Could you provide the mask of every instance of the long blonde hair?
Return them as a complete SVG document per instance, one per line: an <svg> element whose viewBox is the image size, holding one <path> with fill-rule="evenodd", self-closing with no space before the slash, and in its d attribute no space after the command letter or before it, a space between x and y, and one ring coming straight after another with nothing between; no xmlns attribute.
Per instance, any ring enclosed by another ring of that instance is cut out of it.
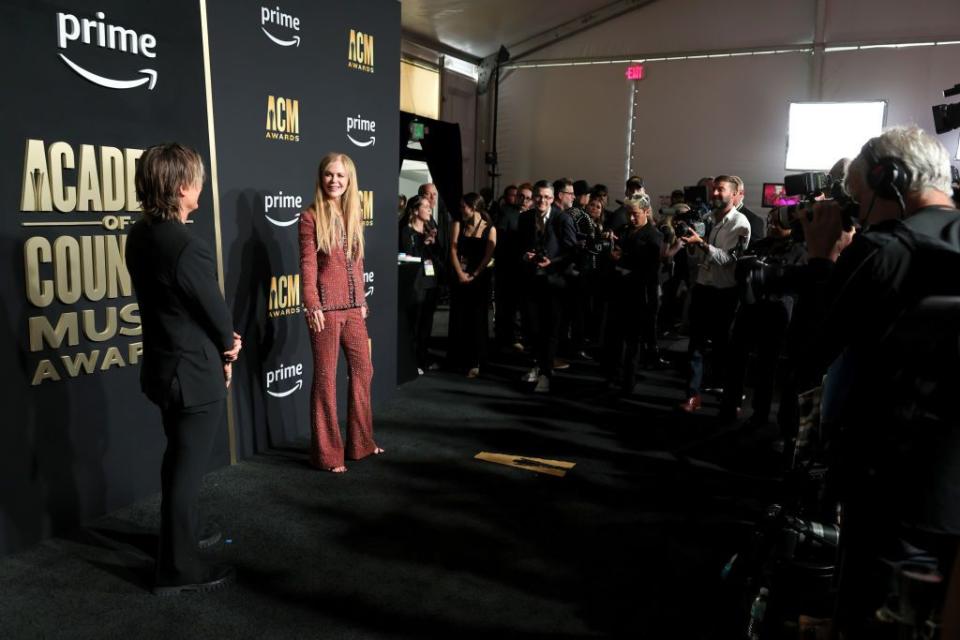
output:
<svg viewBox="0 0 960 640"><path fill-rule="evenodd" d="M333 249L341 244L341 234L344 230L348 242L344 248L348 258L356 259L364 257L363 225L355 164L350 157L342 153L332 152L323 157L319 164L313 213L315 221L318 251L329 255ZM322 187L323 175L328 166L338 160L343 164L348 180L348 186L340 198L340 204L346 229L342 228L331 205L328 201Z"/></svg>

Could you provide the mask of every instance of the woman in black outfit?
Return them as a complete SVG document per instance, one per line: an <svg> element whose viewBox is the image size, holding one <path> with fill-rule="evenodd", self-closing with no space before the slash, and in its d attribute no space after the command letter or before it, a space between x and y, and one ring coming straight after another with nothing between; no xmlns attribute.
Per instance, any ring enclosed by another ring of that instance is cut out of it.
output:
<svg viewBox="0 0 960 640"><path fill-rule="evenodd" d="M490 300L490 272L488 268L496 245L496 232L487 213L484 199L476 193L467 193L461 201L461 218L453 222L451 229L450 261L453 268L454 281L451 286L451 298L449 340L450 361L452 366L467 369L467 377L476 378L486 357L486 349L489 330L488 321L488 308Z"/></svg>
<svg viewBox="0 0 960 640"><path fill-rule="evenodd" d="M659 307L659 275L663 246L663 236L653 223L649 196L642 194L629 197L623 202L629 217L629 225L623 230L611 257L616 265L615 289L612 294L610 323L612 330L608 363L608 380L615 374L615 364L622 364L622 391L631 394L636 381L637 360L642 342L644 359L648 364L659 360L656 331L656 320Z"/></svg>
<svg viewBox="0 0 960 640"><path fill-rule="evenodd" d="M413 296L404 302L409 324L414 336L414 349L417 368L421 376L428 367L428 349L439 292L435 268L438 247L436 243L436 227L428 224L432 216L432 208L429 200L420 196L414 196L407 203L399 236L399 252L422 259L413 283Z"/></svg>

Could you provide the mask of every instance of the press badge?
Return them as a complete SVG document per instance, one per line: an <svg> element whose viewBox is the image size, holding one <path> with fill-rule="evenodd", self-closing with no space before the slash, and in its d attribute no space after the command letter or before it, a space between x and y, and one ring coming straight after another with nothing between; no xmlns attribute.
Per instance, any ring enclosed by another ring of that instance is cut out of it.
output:
<svg viewBox="0 0 960 640"><path fill-rule="evenodd" d="M424 265L425 275L432 278L435 274L433 265L432 260L427 260L423 263Z"/></svg>

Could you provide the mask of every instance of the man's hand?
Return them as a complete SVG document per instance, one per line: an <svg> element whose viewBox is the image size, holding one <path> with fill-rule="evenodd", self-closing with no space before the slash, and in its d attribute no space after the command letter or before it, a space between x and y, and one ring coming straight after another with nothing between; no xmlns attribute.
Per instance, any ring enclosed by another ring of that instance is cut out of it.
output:
<svg viewBox="0 0 960 640"><path fill-rule="evenodd" d="M812 219L808 219L805 211L798 211L799 218L804 230L809 258L822 258L836 262L841 251L849 245L854 235L855 230L843 231L841 209L834 200L814 203L812 207Z"/></svg>
<svg viewBox="0 0 960 640"><path fill-rule="evenodd" d="M234 338L233 347L229 350L224 352L223 355L225 362L231 362L236 361L242 348L242 340L240 334L233 332L233 340Z"/></svg>
<svg viewBox="0 0 960 640"><path fill-rule="evenodd" d="M472 275L468 273L464 272L460 272L458 275L458 279L461 284L466 284L470 282L474 279Z"/></svg>
<svg viewBox="0 0 960 640"><path fill-rule="evenodd" d="M537 267L541 269L544 269L549 266L552 262L548 257L544 256L542 260L537 263Z"/></svg>
<svg viewBox="0 0 960 640"><path fill-rule="evenodd" d="M361 313L362 319L366 320L368 318L369 314L369 309L368 305L365 304L361 306Z"/></svg>
<svg viewBox="0 0 960 640"><path fill-rule="evenodd" d="M523 259L527 262L532 262L536 256L536 252L529 251L524 254Z"/></svg>
<svg viewBox="0 0 960 640"><path fill-rule="evenodd" d="M704 239L691 229L690 229L687 236L680 237L681 242L688 246L695 245L703 244L705 242Z"/></svg>
<svg viewBox="0 0 960 640"><path fill-rule="evenodd" d="M232 363L228 362L223 364L223 371L225 382L226 389L230 387L232 378Z"/></svg>
<svg viewBox="0 0 960 640"><path fill-rule="evenodd" d="M306 311L306 318L308 326L311 331L320 332L325 328L325 319L322 310L318 308L312 311Z"/></svg>

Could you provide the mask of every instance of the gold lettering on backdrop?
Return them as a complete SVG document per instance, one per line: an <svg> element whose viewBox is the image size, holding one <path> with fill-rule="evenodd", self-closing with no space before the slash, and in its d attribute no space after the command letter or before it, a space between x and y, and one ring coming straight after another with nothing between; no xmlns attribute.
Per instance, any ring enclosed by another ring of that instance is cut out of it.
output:
<svg viewBox="0 0 960 640"><path fill-rule="evenodd" d="M299 100L290 98L269 95L267 99L266 130L265 139L299 142Z"/></svg>
<svg viewBox="0 0 960 640"><path fill-rule="evenodd" d="M71 377L76 377L82 371L90 375L94 370L100 353L99 349L94 349L89 354L81 352L72 357L67 355L61 356L61 360L67 373Z"/></svg>
<svg viewBox="0 0 960 640"><path fill-rule="evenodd" d="M271 278L268 302L269 317L274 318L296 314L300 312L300 274L290 274L288 275L275 276Z"/></svg>
<svg viewBox="0 0 960 640"><path fill-rule="evenodd" d="M361 207L361 217L362 221L365 226L373 226L374 196L374 192L371 190L359 190L359 196Z"/></svg>
<svg viewBox="0 0 960 640"><path fill-rule="evenodd" d="M136 342L123 346L110 346L104 352L99 349L62 355L58 358L64 375L69 378L75 378L83 374L93 374L99 371L106 371L112 368L139 364L143 351L142 342ZM56 364L56 360L48 359L43 359L38 362L31 383L35 387L45 381L59 382L63 377ZM124 356L124 347L126 351L126 360Z"/></svg>
<svg viewBox="0 0 960 640"><path fill-rule="evenodd" d="M30 351L35 352L42 350L45 342L52 348L59 348L66 337L68 347L79 345L79 328L78 315L76 311L64 313L60 316L55 327L46 316L34 316L28 319Z"/></svg>
<svg viewBox="0 0 960 640"><path fill-rule="evenodd" d="M102 195L99 181L95 151L92 145L81 145L81 151L78 175L78 196L77 211L103 211Z"/></svg>
<svg viewBox="0 0 960 640"><path fill-rule="evenodd" d="M49 217L22 223L26 227L34 226L81 227L91 225L104 228L104 235L74 235L68 232L54 237L39 235L26 238L23 243L26 302L43 312L27 319L29 352L38 353L31 384L55 382L139 364L143 351L142 342L116 343L117 338L142 336L142 326L138 303L129 300L105 307L104 301L133 296L132 282L124 258L127 238L124 231L134 218L114 212L141 210L135 191L135 167L144 150L110 146L26 139L20 203L21 212L100 213L99 218L53 223ZM297 106L287 99L283 112L283 125L289 130L299 127ZM93 308L75 308L86 302L93 303ZM94 343L98 348L84 347L81 342ZM55 308L55 302L68 308Z"/></svg>
<svg viewBox="0 0 960 640"><path fill-rule="evenodd" d="M124 257L127 236L107 235L74 237L70 236L60 236L55 239L52 246L47 238L40 236L28 238L24 245L26 289L28 300L37 307L48 307L56 299L65 304L77 303L82 293L87 300L95 301L133 295L132 284ZM52 265L54 279L44 278L41 272L42 265Z"/></svg>
<svg viewBox="0 0 960 640"><path fill-rule="evenodd" d="M125 168L123 152L114 147L103 146L100 150L100 186L103 211L119 211L123 209L126 195L123 180Z"/></svg>
<svg viewBox="0 0 960 640"><path fill-rule="evenodd" d="M50 189L53 195L53 204L56 210L63 212L73 211L76 207L77 202L75 186L64 186L63 173L65 169L73 169L75 165L73 149L70 145L64 142L54 142L48 150L50 172L48 176L50 183Z"/></svg>
<svg viewBox="0 0 960 640"><path fill-rule="evenodd" d="M49 359L44 359L39 362L31 383L34 386L38 385L46 380L56 381L60 381L61 378L53 364Z"/></svg>
<svg viewBox="0 0 960 640"><path fill-rule="evenodd" d="M121 356L119 349L115 346L111 346L107 350L100 369L104 371L114 366L124 367L126 364Z"/></svg>
<svg viewBox="0 0 960 640"><path fill-rule="evenodd" d="M352 29L349 32L348 57L348 67L370 73L374 73L374 36Z"/></svg>
<svg viewBox="0 0 960 640"><path fill-rule="evenodd" d="M62 141L53 142L47 148L42 140L28 139L26 146L20 208L22 212L55 211L66 213L76 211L138 211L142 208L136 198L135 179L136 162L144 150L127 148L122 151L117 147L101 146L98 154L95 145L79 144L79 154L75 153L73 145ZM66 172L77 168L75 184L65 178Z"/></svg>
<svg viewBox="0 0 960 640"><path fill-rule="evenodd" d="M132 327L121 327L119 331L120 335L129 336L138 336L142 334L142 328L138 303L130 303L120 308L119 315L121 321L135 326Z"/></svg>
<svg viewBox="0 0 960 640"><path fill-rule="evenodd" d="M54 298L54 288L51 280L40 280L40 262L49 263L52 259L52 251L49 241L43 237L30 237L24 244L24 251L26 286L26 294L29 302L38 307L45 307L51 304Z"/></svg>
<svg viewBox="0 0 960 640"><path fill-rule="evenodd" d="M39 140L28 140L25 152L23 177L20 208L23 211L52 211L52 196L49 183L49 171L43 141Z"/></svg>

